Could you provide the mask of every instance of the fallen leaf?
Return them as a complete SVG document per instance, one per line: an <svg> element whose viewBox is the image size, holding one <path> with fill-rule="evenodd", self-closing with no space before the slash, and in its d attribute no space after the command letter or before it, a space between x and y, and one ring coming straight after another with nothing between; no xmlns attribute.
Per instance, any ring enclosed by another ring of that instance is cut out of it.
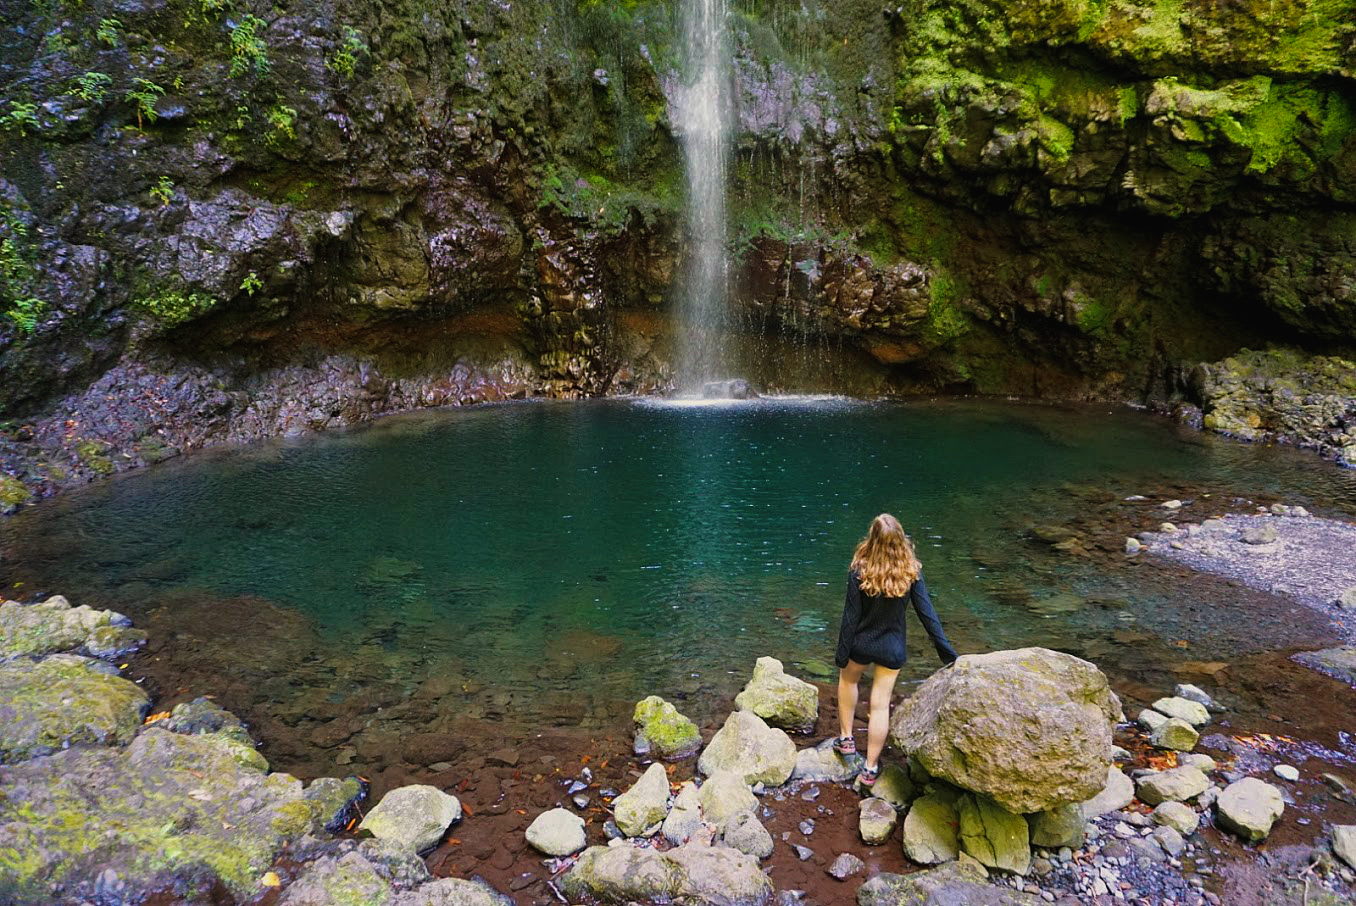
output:
<svg viewBox="0 0 1356 906"><path fill-rule="evenodd" d="M469 817L474 814L471 808L464 803L462 803L462 810L465 815Z"/></svg>
<svg viewBox="0 0 1356 906"><path fill-rule="evenodd" d="M281 887L281 880L276 872L270 871L263 875L261 881L262 885L268 887Z"/></svg>
<svg viewBox="0 0 1356 906"><path fill-rule="evenodd" d="M584 754L581 759L581 765L587 765L592 759L592 755Z"/></svg>
<svg viewBox="0 0 1356 906"><path fill-rule="evenodd" d="M522 809L514 809L515 813L521 815L525 815L526 811Z"/></svg>

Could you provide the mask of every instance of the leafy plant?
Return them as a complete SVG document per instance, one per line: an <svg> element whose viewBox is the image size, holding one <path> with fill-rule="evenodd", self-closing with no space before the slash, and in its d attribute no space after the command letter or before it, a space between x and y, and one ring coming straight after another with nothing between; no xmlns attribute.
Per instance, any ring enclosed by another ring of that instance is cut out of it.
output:
<svg viewBox="0 0 1356 906"><path fill-rule="evenodd" d="M76 78L71 89L70 93L79 98L88 102L96 104L102 103L112 82L112 78L108 75L100 72L90 71Z"/></svg>
<svg viewBox="0 0 1356 906"><path fill-rule="evenodd" d="M182 289L166 289L148 296L141 297L133 301L134 306L166 326L178 326L210 310L217 301L209 295L192 292L186 292Z"/></svg>
<svg viewBox="0 0 1356 906"><path fill-rule="evenodd" d="M236 109L235 130L243 130L252 120L252 116L248 107L243 105L238 105Z"/></svg>
<svg viewBox="0 0 1356 906"><path fill-rule="evenodd" d="M264 284L262 280L255 271L251 271L242 281L240 285L240 289L252 297L258 291L262 289Z"/></svg>
<svg viewBox="0 0 1356 906"><path fill-rule="evenodd" d="M265 135L265 143L271 147L276 147L283 139L294 140L296 136L294 127L297 111L292 107L279 104L270 109L267 114L267 120L271 127L271 131Z"/></svg>
<svg viewBox="0 0 1356 906"><path fill-rule="evenodd" d="M243 74L251 69L258 75L266 75L270 68L267 52L267 47L261 36L261 32L266 28L266 22L252 14L248 14L237 22L230 25L230 41L232 58L229 76L235 77Z"/></svg>
<svg viewBox="0 0 1356 906"><path fill-rule="evenodd" d="M173 198L175 184L168 176L162 175L158 179L157 184L150 189L150 195L155 199L161 202L162 206L168 206Z"/></svg>
<svg viewBox="0 0 1356 906"><path fill-rule="evenodd" d="M32 294L31 288L37 274L30 260L27 242L27 225L10 210L0 210L0 272L0 313L12 322L22 334L33 334L38 322L47 309L46 303Z"/></svg>
<svg viewBox="0 0 1356 906"><path fill-rule="evenodd" d="M119 32L122 26L121 22L115 18L102 18L98 24L95 35L96 39L111 48L117 47L120 41Z"/></svg>
<svg viewBox="0 0 1356 906"><path fill-rule="evenodd" d="M355 71L360 58L368 54L369 49L364 40L361 31L352 26L343 26L343 35L334 52L327 61L326 66L332 71L346 78L351 77Z"/></svg>
<svg viewBox="0 0 1356 906"><path fill-rule="evenodd" d="M37 108L37 103L28 102L10 101L10 112L0 118L0 127L8 129L14 129L21 132L27 129L37 132L41 128L36 114Z"/></svg>
<svg viewBox="0 0 1356 906"><path fill-rule="evenodd" d="M143 122L153 122L157 119L156 103L159 97L165 93L164 88L153 82L140 77L133 79L136 87L127 94L128 99L134 103L137 114L138 128L143 128Z"/></svg>

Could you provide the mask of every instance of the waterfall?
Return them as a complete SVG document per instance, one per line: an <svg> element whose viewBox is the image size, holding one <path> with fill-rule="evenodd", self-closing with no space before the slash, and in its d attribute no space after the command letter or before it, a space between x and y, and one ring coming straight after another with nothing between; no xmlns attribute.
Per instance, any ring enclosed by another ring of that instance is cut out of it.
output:
<svg viewBox="0 0 1356 906"><path fill-rule="evenodd" d="M685 7L685 61L684 86L678 96L677 123L684 154L687 194L687 225L689 241L679 308L677 366L677 382L681 392L700 392L702 384L727 375L728 274L725 199L730 141L730 60L726 28L726 0L687 0Z"/></svg>

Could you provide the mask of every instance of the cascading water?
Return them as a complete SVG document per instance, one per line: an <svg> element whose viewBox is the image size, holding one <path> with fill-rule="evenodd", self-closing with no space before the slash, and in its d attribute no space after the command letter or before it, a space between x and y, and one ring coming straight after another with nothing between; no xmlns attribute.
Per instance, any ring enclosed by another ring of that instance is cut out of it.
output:
<svg viewBox="0 0 1356 906"><path fill-rule="evenodd" d="M728 312L726 220L725 199L729 151L730 77L725 0L688 0L685 8L686 53L683 89L679 92L676 112L685 161L689 247L679 309L677 379L680 393L699 393L705 384L728 375Z"/></svg>

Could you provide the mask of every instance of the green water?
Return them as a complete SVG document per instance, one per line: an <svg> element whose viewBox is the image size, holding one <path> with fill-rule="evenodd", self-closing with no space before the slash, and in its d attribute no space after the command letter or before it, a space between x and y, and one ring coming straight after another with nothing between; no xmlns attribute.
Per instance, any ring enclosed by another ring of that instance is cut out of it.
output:
<svg viewBox="0 0 1356 906"><path fill-rule="evenodd" d="M403 708L412 723L452 710L458 717L587 728L623 724L637 698L660 693L700 713L724 707L760 655L776 655L797 673L811 660L832 661L847 560L871 518L884 510L899 516L917 544L940 616L962 653L1038 643L1090 656L1114 674L1170 678L1173 659L1207 659L1307 642L1314 628L1282 619L1240 627L1237 614L1174 581L1160 582L1118 553L1072 557L1031 539L1032 525L1066 523L1104 510L1111 521L1128 494L1183 495L1197 489L1234 489L1334 513L1356 513L1356 476L1299 451L1246 446L1188 432L1135 412L971 402L917 403L792 400L698 406L638 402L530 403L391 418L361 430L197 457L101 483L33 508L1 525L7 581L127 613L154 635L145 665L166 695L210 693L260 722L304 730L340 702L353 714ZM905 681L918 681L938 665L915 623Z"/></svg>

